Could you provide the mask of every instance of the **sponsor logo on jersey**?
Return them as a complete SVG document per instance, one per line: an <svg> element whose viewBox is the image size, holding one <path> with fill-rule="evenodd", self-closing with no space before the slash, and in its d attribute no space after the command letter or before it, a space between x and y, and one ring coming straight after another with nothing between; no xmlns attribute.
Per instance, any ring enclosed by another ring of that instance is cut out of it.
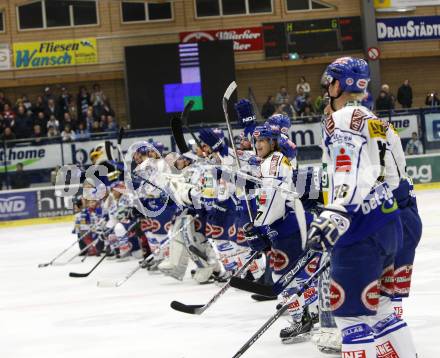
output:
<svg viewBox="0 0 440 358"><path fill-rule="evenodd" d="M164 227L165 231L168 231L166 232L170 231L171 228L173 224L171 221L169 221L165 223Z"/></svg>
<svg viewBox="0 0 440 358"><path fill-rule="evenodd" d="M286 253L280 250L274 249L273 249L269 252L270 260L270 266L275 272L280 271L284 269L288 266L289 262L289 259Z"/></svg>
<svg viewBox="0 0 440 358"><path fill-rule="evenodd" d="M356 351L342 352L342 358L366 358L366 354L365 350L360 350Z"/></svg>
<svg viewBox="0 0 440 358"><path fill-rule="evenodd" d="M236 234L236 228L235 224L234 224L230 226L228 230L228 234L229 238L233 238Z"/></svg>
<svg viewBox="0 0 440 358"><path fill-rule="evenodd" d="M346 149L342 147L343 148L339 148L339 152L336 156L336 162L335 164L336 172L351 172L352 166L352 160L350 155L348 154Z"/></svg>
<svg viewBox="0 0 440 358"><path fill-rule="evenodd" d="M244 244L246 241L245 233L243 228L238 228L237 237L236 242L237 240L237 244Z"/></svg>
<svg viewBox="0 0 440 358"><path fill-rule="evenodd" d="M381 276L380 283L380 290L385 293L391 296L394 292L394 266L392 265L384 269Z"/></svg>
<svg viewBox="0 0 440 358"><path fill-rule="evenodd" d="M346 84L349 86L353 85L354 81L352 78L347 78L346 80Z"/></svg>
<svg viewBox="0 0 440 358"><path fill-rule="evenodd" d="M372 311L376 311L378 307L380 294L379 293L379 282L376 280L366 286L361 295L361 299L363 303L366 308Z"/></svg>
<svg viewBox="0 0 440 358"><path fill-rule="evenodd" d="M395 292L402 295L408 295L410 290L412 271L413 266L411 265L406 265L402 267L400 267L395 270L394 276L394 280Z"/></svg>
<svg viewBox="0 0 440 358"><path fill-rule="evenodd" d="M207 223L205 229L205 235L214 239L218 239L220 237L224 234L224 230L222 227L215 225Z"/></svg>
<svg viewBox="0 0 440 358"><path fill-rule="evenodd" d="M271 160L269 172L269 175L276 176L278 168L278 162L280 158L280 156L278 155L273 155Z"/></svg>
<svg viewBox="0 0 440 358"><path fill-rule="evenodd" d="M355 109L352 114L352 116L350 124L350 129L351 129L358 132L362 131L365 121L365 120L367 117L366 113L359 109Z"/></svg>
<svg viewBox="0 0 440 358"><path fill-rule="evenodd" d="M202 226L202 222L198 219L195 219L194 222L195 231L199 231L201 230L203 225Z"/></svg>
<svg viewBox="0 0 440 358"><path fill-rule="evenodd" d="M389 214L397 210L398 209L398 205L396 200L394 199L392 199L393 203L391 206L389 200L385 200L382 204L381 209L382 213L387 214Z"/></svg>
<svg viewBox="0 0 440 358"><path fill-rule="evenodd" d="M388 341L384 343L376 346L376 352L377 358L399 358L399 355L398 355L390 341Z"/></svg>
<svg viewBox="0 0 440 358"><path fill-rule="evenodd" d="M315 272L318 267L319 262L320 258L321 257L315 257L307 264L305 268L305 272L310 276Z"/></svg>
<svg viewBox="0 0 440 358"><path fill-rule="evenodd" d="M256 199L257 199L258 204L262 206L266 205L267 201L267 193L264 191L262 191L261 194L258 195Z"/></svg>
<svg viewBox="0 0 440 358"><path fill-rule="evenodd" d="M331 280L330 283L329 295L330 299L330 306L332 311L336 310L342 306L345 301L345 292L343 288L336 282L333 280Z"/></svg>
<svg viewBox="0 0 440 358"><path fill-rule="evenodd" d="M360 89L366 89L368 85L368 81L364 79L358 79L356 83L357 87Z"/></svg>
<svg viewBox="0 0 440 358"><path fill-rule="evenodd" d="M382 121L377 119L370 119L368 122L368 127L369 133L371 138L378 138L385 139L386 141L386 137L385 128Z"/></svg>
<svg viewBox="0 0 440 358"><path fill-rule="evenodd" d="M334 132L335 127L335 123L333 117L330 115L326 120L325 126L325 130L327 134L327 135L331 136Z"/></svg>

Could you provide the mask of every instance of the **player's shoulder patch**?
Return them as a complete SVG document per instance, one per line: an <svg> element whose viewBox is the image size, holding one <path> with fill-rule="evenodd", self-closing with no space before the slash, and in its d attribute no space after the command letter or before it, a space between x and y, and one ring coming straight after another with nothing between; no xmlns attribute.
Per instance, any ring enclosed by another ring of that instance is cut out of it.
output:
<svg viewBox="0 0 440 358"><path fill-rule="evenodd" d="M283 156L281 163L282 164L290 168L291 166L291 164L289 160L286 156Z"/></svg>
<svg viewBox="0 0 440 358"><path fill-rule="evenodd" d="M386 135L385 128L383 121L378 119L369 119L368 122L368 127L369 133L371 138L379 138L386 139Z"/></svg>
<svg viewBox="0 0 440 358"><path fill-rule="evenodd" d="M331 115L327 117L325 124L325 132L326 132L328 136L330 136L334 133L335 127L335 122L332 115Z"/></svg>
<svg viewBox="0 0 440 358"><path fill-rule="evenodd" d="M365 120L369 117L367 113L366 113L362 110L358 108L356 108L352 113L352 115L350 125L350 129L359 132L361 132L364 126L365 122Z"/></svg>

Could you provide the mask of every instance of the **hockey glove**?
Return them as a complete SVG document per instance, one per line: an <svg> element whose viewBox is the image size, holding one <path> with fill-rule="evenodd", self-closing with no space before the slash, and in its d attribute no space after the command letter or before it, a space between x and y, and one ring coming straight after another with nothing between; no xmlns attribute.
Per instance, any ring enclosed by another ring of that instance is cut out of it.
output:
<svg viewBox="0 0 440 358"><path fill-rule="evenodd" d="M244 136L247 137L249 133L251 136L256 126L256 116L252 104L248 99L242 99L234 105L238 116L239 122L244 129Z"/></svg>
<svg viewBox="0 0 440 358"><path fill-rule="evenodd" d="M228 155L228 148L224 141L224 138L222 138L211 129L202 128L199 132L199 136L201 140L205 143L211 148L213 152L217 152L223 157Z"/></svg>
<svg viewBox="0 0 440 358"><path fill-rule="evenodd" d="M307 246L312 249L325 252L326 251L331 251L339 238L348 230L350 223L349 219L344 212L338 211L324 210L311 224L308 233L307 242Z"/></svg>
<svg viewBox="0 0 440 358"><path fill-rule="evenodd" d="M250 248L255 251L265 251L271 248L271 242L268 236L264 234L262 234L260 228L256 228L252 223L248 223L243 226L245 237Z"/></svg>
<svg viewBox="0 0 440 358"><path fill-rule="evenodd" d="M290 160L296 157L297 153L296 145L284 134L281 134L278 139L278 144L282 153Z"/></svg>

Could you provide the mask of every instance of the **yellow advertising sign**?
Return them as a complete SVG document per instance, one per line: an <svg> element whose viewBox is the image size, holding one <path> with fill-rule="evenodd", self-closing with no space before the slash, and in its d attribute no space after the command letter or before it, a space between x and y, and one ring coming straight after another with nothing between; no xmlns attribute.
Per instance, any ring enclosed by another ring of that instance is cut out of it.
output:
<svg viewBox="0 0 440 358"><path fill-rule="evenodd" d="M391 7L391 0L374 0L374 4L375 8L387 8Z"/></svg>
<svg viewBox="0 0 440 358"><path fill-rule="evenodd" d="M59 40L19 43L14 43L13 48L14 64L17 69L30 69L76 65L93 64L98 63L98 54L96 37L80 39Z"/></svg>

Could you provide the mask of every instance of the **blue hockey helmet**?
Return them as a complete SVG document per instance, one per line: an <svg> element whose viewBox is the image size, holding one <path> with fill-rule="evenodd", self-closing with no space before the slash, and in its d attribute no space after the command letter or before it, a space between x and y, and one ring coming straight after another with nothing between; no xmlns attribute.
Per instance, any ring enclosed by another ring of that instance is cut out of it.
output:
<svg viewBox="0 0 440 358"><path fill-rule="evenodd" d="M275 131L270 125L266 124L263 125L257 126L256 126L254 130L252 135L254 139L254 140L263 139L267 139L271 140L273 139L277 139L279 135L279 131L275 129Z"/></svg>
<svg viewBox="0 0 440 358"><path fill-rule="evenodd" d="M290 119L287 115L283 114L273 114L273 115L269 117L265 124L269 124L272 128L274 126L278 128L280 132L286 134L291 125L291 123Z"/></svg>
<svg viewBox="0 0 440 358"><path fill-rule="evenodd" d="M356 93L361 93L366 91L370 78L370 72L368 63L362 59L351 57L342 57L337 59L328 66L324 74L324 75L329 85L336 80L340 81L340 85L343 92Z"/></svg>

